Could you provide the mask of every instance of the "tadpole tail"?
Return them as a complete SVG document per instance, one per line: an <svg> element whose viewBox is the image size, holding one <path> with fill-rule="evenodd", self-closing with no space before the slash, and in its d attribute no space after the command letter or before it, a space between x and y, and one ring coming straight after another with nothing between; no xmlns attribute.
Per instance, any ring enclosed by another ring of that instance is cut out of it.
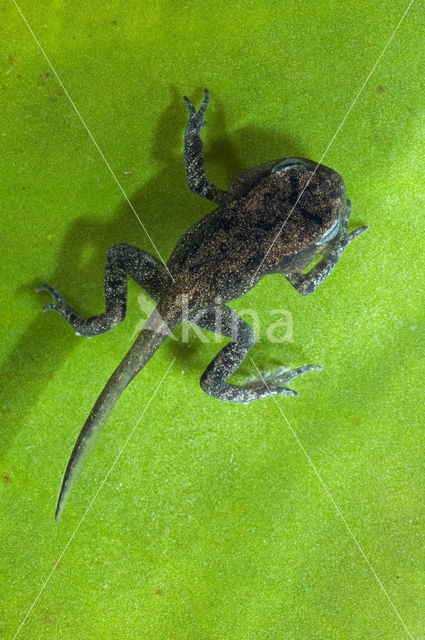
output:
<svg viewBox="0 0 425 640"><path fill-rule="evenodd" d="M158 306L148 320L130 349L109 379L89 415L79 435L72 452L64 474L57 502L55 517L56 521L60 524L60 518L69 494L88 453L89 447L99 435L120 395L149 360L168 335L177 325L180 319L176 316L172 318L167 317L163 321Z"/></svg>

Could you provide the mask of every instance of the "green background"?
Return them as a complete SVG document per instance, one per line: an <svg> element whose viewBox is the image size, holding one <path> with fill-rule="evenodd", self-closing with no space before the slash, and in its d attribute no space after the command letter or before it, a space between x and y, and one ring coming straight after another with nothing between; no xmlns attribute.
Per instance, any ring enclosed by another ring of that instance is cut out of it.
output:
<svg viewBox="0 0 425 640"><path fill-rule="evenodd" d="M175 360L132 437L20 631L19 639L142 638L148 640L384 639L425 638L424 306L425 156L425 3L415 1L323 161L343 175L354 208L349 229L367 223L371 228L348 248L336 270L314 295L304 299L280 276L267 277L232 308L254 308L261 319L262 337L250 353L260 369L316 363L325 369L292 381L300 397L268 399L247 406L227 404L206 396L199 387L199 376L220 346L192 335L187 345L169 339L122 397L70 497L60 527L54 521L54 508L62 473L78 433L103 384L131 344L130 338L141 316L136 285L131 282L127 320L112 332L89 340L78 337L56 313L40 313L49 296L33 292L36 284L51 282L86 316L102 311L104 255L110 245L123 241L154 250L12 1L0 2L1 60L0 95L1 279L1 541L0 636L12 639L169 365ZM222 189L243 169L289 154L320 159L408 5L406 1L297 0L244 2L102 2L21 0L20 8L162 255L167 258L181 233L213 206L186 190L181 150L187 110L180 96L187 93L199 106L204 85L212 92L204 138L208 175ZM271 345L264 337L273 309L285 309L293 315L293 340ZM331 495L405 624L406 630L330 499ZM248 357L239 377L255 373ZM305 451L329 490L327 494L307 459ZM278 407L300 439L298 443Z"/></svg>

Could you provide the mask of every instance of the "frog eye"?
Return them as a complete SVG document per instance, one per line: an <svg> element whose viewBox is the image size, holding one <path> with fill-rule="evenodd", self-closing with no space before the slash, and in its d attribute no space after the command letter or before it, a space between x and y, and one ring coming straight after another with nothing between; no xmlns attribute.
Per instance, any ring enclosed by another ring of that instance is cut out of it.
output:
<svg viewBox="0 0 425 640"><path fill-rule="evenodd" d="M338 217L331 229L322 236L317 242L317 244L324 244L333 239L336 235L338 231L340 224L340 218Z"/></svg>
<svg viewBox="0 0 425 640"><path fill-rule="evenodd" d="M304 161L299 158L293 157L289 157L284 160L271 169L271 173L275 173L286 169L291 167L298 166L307 166L307 165Z"/></svg>

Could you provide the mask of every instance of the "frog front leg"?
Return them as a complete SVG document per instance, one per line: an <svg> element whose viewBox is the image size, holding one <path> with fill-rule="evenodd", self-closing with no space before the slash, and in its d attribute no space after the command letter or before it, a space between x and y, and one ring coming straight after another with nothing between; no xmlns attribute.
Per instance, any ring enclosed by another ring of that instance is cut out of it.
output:
<svg viewBox="0 0 425 640"><path fill-rule="evenodd" d="M208 394L221 400L232 402L249 403L254 400L262 399L274 395L288 395L297 396L297 392L285 386L294 378L304 373L315 370L321 370L321 366L309 365L290 370L285 367L280 367L273 373L268 372L259 377L254 377L242 385L235 385L225 381L236 371L255 341L253 329L235 312L225 305L200 310L190 321L198 326L216 333L232 338L231 342L226 345L213 360L202 375L200 383L203 390Z"/></svg>
<svg viewBox="0 0 425 640"><path fill-rule="evenodd" d="M301 295L308 295L314 292L317 288L330 274L336 265L349 244L362 233L368 229L367 225L358 228L347 235L347 228L351 212L351 202L347 199L347 205L340 224L340 228L336 237L327 244L322 251L322 260L306 274L296 273L285 275L288 280Z"/></svg>
<svg viewBox="0 0 425 640"><path fill-rule="evenodd" d="M89 337L99 335L115 327L124 320L126 313L127 287L127 273L157 302L161 294L170 283L170 277L165 267L154 257L145 251L124 243L120 243L108 249L106 257L104 290L105 294L105 312L101 314L87 318L80 315L75 310L56 289L47 284L41 284L35 291L46 291L51 294L54 302L43 307L43 311L54 310L61 314L64 318L74 329L78 335Z"/></svg>
<svg viewBox="0 0 425 640"><path fill-rule="evenodd" d="M214 202L219 203L224 199L226 192L216 187L208 181L206 176L202 141L200 135L201 129L205 126L205 122L203 118L209 102L210 97L208 89L204 88L204 100L198 112L193 104L187 96L182 96L189 109L189 117L184 135L184 159L187 183L189 189L195 193Z"/></svg>

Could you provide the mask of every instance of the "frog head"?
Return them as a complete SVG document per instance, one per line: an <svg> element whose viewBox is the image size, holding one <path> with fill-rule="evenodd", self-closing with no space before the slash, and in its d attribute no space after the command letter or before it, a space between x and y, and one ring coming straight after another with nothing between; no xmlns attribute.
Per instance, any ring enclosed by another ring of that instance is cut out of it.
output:
<svg viewBox="0 0 425 640"><path fill-rule="evenodd" d="M324 165L305 158L287 157L274 166L271 171L271 177L274 182L274 188L282 194L282 198L289 202L290 212L285 216L292 219L292 225L301 230L307 245L315 244L320 247L328 243L337 235L346 204L345 195L345 187L342 177L334 170Z"/></svg>

